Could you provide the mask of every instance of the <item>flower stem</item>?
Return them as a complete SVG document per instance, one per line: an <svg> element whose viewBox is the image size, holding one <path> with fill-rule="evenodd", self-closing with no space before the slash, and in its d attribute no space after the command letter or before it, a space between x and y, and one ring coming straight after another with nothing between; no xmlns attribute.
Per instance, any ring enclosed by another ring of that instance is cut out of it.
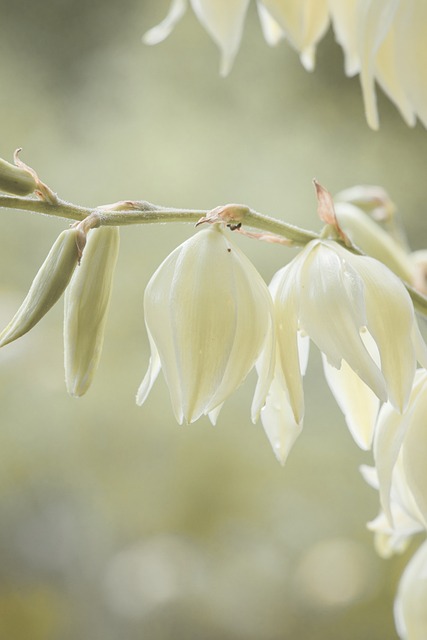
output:
<svg viewBox="0 0 427 640"><path fill-rule="evenodd" d="M0 195L0 207L4 208L25 210L30 212L64 218L76 221L82 221L95 211L99 216L101 226L121 226L135 224L182 222L189 223L197 223L201 217L206 216L210 211L198 209L184 209L163 207L144 201L124 201L94 208L87 208L72 204L58 198L54 203L43 200L23 197ZM296 245L304 245L319 235L257 212L244 206L238 205L238 211L243 213L243 221L241 217L235 222L243 222L248 226L286 238Z"/></svg>
<svg viewBox="0 0 427 640"><path fill-rule="evenodd" d="M163 207L144 201L124 201L113 204L90 208L72 204L58 198L50 201L28 197L11 196L0 194L0 208L23 210L55 217L59 217L75 221L82 221L92 214L97 214L100 226L120 226L136 224L160 224L174 222L195 223L199 222L201 217L209 217L210 211L198 209L184 209ZM304 246L313 239L319 238L319 234L287 223L281 220L262 214L242 205L227 205L219 209L231 212L227 221L231 223L242 224L285 239L292 245ZM407 289L418 312L427 317L427 298L405 283ZM232 212L237 212L234 220Z"/></svg>

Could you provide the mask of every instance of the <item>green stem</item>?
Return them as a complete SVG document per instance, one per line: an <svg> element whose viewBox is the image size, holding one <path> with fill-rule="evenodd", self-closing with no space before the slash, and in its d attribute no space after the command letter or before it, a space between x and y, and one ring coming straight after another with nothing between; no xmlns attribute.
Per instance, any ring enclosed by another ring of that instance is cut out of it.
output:
<svg viewBox="0 0 427 640"><path fill-rule="evenodd" d="M178 222L195 223L208 214L207 210L194 210L162 207L145 201L126 201L110 205L93 208L88 208L74 205L60 199L52 203L42 200L24 197L0 195L0 208L17 209L77 221L82 221L90 215L96 213L99 217L100 226L121 226L135 224L164 223ZM257 212L251 209L237 206L240 215L236 222L285 238L295 245L303 246L314 239L319 238L318 234L295 226ZM405 283L407 289L418 312L427 317L427 298Z"/></svg>
<svg viewBox="0 0 427 640"><path fill-rule="evenodd" d="M87 208L71 204L63 200L59 199L54 203L23 197L0 195L0 207L12 209L18 209L77 221L81 221L94 212L98 213L101 226L119 226L135 224L182 222L189 223L197 223L201 217L205 216L210 212L205 210L184 209L163 207L144 201L126 201L114 204L92 208ZM296 245L304 245L319 235L297 227L242 206L245 213L243 221L245 225L286 238Z"/></svg>

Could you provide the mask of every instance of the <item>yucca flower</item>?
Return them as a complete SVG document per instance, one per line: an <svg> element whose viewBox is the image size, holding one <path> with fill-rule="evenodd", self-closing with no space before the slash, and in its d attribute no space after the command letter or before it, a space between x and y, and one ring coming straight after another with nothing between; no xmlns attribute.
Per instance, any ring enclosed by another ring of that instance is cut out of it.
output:
<svg viewBox="0 0 427 640"><path fill-rule="evenodd" d="M137 404L143 404L161 368L167 383L177 422L193 422L206 413L215 421L222 404L243 381L263 353L263 361L252 406L252 419L256 420L265 401L274 368L274 343L272 309L272 301L267 287L255 268L238 247L231 243L219 226L214 224L200 231L174 250L159 267L147 285L144 299L145 319L151 350L151 356L149 368L137 394Z"/></svg>
<svg viewBox="0 0 427 640"><path fill-rule="evenodd" d="M398 634L401 640L424 640L427 636L427 542L424 542L419 548L410 561L403 574L400 581L394 607L394 613L396 626Z"/></svg>
<svg viewBox="0 0 427 640"><path fill-rule="evenodd" d="M373 449L378 478L381 506L389 522L393 526L392 497L395 469L397 464L402 465L407 490L412 495L412 499L420 515L421 521L427 529L427 473L426 469L427 447L426 419L427 413L427 373L423 368L416 373L408 404L404 412L400 413L388 403L381 408L375 432L374 445Z"/></svg>
<svg viewBox="0 0 427 640"><path fill-rule="evenodd" d="M405 552L414 535L426 530L422 515L407 484L402 457L399 456L393 470L389 501L389 516L381 508L377 517L368 523L367 528L375 534L375 547L379 555L384 558L388 558L394 554ZM373 488L380 491L380 484L377 469L373 467L362 465L360 470L367 483Z"/></svg>
<svg viewBox="0 0 427 640"><path fill-rule="evenodd" d="M416 369L417 358L422 363L427 362L427 350L419 331L410 297L402 283L388 268L373 258L353 254L332 240L313 240L293 260L275 275L270 288L274 299L279 360L277 368L289 393L289 400L297 423L301 423L304 411L304 402L298 342L298 333L309 336L325 356L329 364L347 377L347 381L342 381L334 388L336 396L341 396L341 406L345 408L352 395L352 384L342 367L348 366L368 388L382 401L389 400L398 411L404 411L409 398ZM360 434L359 440L371 438Z"/></svg>
<svg viewBox="0 0 427 640"><path fill-rule="evenodd" d="M398 108L408 125L414 126L417 116L427 126L427 83L425 77L425 70L427 63L427 47L425 43L425 26L427 22L427 3L423 0L255 0L263 32L268 44L274 45L284 38L300 53L302 63L308 71L314 69L316 47L332 22L336 38L344 50L346 75L360 75L368 124L375 129L379 126L375 88L376 81ZM222 55L221 72L224 76L230 70L240 44L249 0L172 0L169 12L163 22L146 33L143 40L149 44L155 44L166 38L183 15L190 3L199 20L220 48Z"/></svg>

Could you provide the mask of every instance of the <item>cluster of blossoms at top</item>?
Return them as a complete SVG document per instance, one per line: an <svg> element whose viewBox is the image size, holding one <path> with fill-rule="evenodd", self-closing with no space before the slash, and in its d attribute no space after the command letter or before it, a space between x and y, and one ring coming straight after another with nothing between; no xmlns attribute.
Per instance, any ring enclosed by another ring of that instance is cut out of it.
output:
<svg viewBox="0 0 427 640"><path fill-rule="evenodd" d="M371 128L378 128L378 117L375 92L376 81L396 105L407 123L413 127L417 117L427 126L427 103L426 84L423 80L427 61L427 49L425 43L425 25L427 21L427 3L423 0L255 0L263 32L267 43L274 46L284 38L300 53L302 63L306 69L313 70L315 63L316 46L332 23L336 38L342 47L345 55L345 70L348 76L360 74L367 119ZM246 14L251 0L172 0L170 10L165 20L145 34L144 41L149 44L158 43L167 37L186 10L189 2L200 21L222 51L221 72L224 76L229 72L240 45Z"/></svg>

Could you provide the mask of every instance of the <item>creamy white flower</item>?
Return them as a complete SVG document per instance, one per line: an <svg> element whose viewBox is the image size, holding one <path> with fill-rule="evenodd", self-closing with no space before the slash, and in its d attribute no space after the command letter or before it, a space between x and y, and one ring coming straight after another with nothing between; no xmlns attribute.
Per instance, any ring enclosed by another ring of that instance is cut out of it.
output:
<svg viewBox="0 0 427 640"><path fill-rule="evenodd" d="M373 258L352 254L334 241L315 240L310 242L290 264L276 274L271 285L275 308L279 360L296 422L301 423L304 409L302 382L297 339L298 331L306 333L325 355L330 365L339 370L344 361L382 402L388 399L400 412L405 408L410 394L416 368L416 361L427 362L427 349L419 333L411 300L402 283L388 268ZM367 331L378 349L380 360L380 368L365 346L362 336Z"/></svg>
<svg viewBox="0 0 427 640"><path fill-rule="evenodd" d="M376 81L399 109L403 117L410 126L414 126L417 116L427 127L427 83L425 77L425 69L427 65L427 47L425 41L425 25L427 21L427 3L423 0L256 0L263 33L269 45L274 45L284 38L300 53L302 63L308 71L314 69L316 45L326 32L331 20L334 28L336 38L344 50L345 58L345 70L348 75L360 74L366 114L369 125L376 130L379 124L375 88ZM249 0L190 0L191 5L198 18L222 51L221 73L225 75L230 69L240 44L244 22ZM169 13L163 22L143 36L147 44L155 44L168 36L187 8L188 0L172 0Z"/></svg>
<svg viewBox="0 0 427 640"><path fill-rule="evenodd" d="M376 549L380 556L387 558L396 553L401 553L405 551L414 535L425 530L422 516L407 483L401 455L399 457L393 471L392 482L390 492L389 508L392 519L392 523L385 512L381 509L379 514L375 519L368 523L368 528L375 533L375 543ZM362 465L360 469L363 476L367 483L375 489L380 490L380 484L376 468Z"/></svg>
<svg viewBox="0 0 427 640"><path fill-rule="evenodd" d="M401 640L425 640L427 634L427 542L424 542L419 548L410 561L405 570L402 576L399 584L397 596L395 601L394 612L397 631Z"/></svg>
<svg viewBox="0 0 427 640"><path fill-rule="evenodd" d="M427 529L427 436L426 429L427 403L427 372L419 369L415 377L408 405L402 415L398 412L388 403L382 407L376 428L373 449L378 476L381 505L390 524L393 525L394 520L392 506L392 493L397 463L401 464L406 486L420 515L419 518Z"/></svg>
<svg viewBox="0 0 427 640"><path fill-rule="evenodd" d="M272 379L275 349L271 297L266 285L252 264L237 246L232 244L218 225L209 225L174 250L155 272L147 286L144 299L146 324L151 350L150 366L137 394L138 405L144 402L161 368L168 386L175 415L178 422L193 422L204 414L210 414L214 422L223 402L243 381L263 352L258 382L252 406L252 419L256 420L263 405Z"/></svg>

